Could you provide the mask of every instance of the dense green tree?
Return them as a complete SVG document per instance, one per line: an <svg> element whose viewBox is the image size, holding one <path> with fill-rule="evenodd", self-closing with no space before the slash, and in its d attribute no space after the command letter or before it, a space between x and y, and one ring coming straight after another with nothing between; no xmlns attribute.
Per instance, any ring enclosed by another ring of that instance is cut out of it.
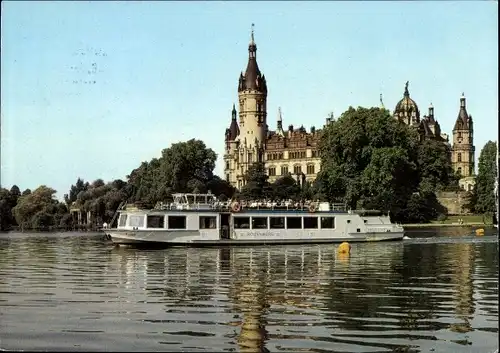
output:
<svg viewBox="0 0 500 353"><path fill-rule="evenodd" d="M2 188L0 190L0 231L5 231L10 229L12 225L12 221L13 217L12 218L11 196L9 190Z"/></svg>
<svg viewBox="0 0 500 353"><path fill-rule="evenodd" d="M296 200L301 198L301 189L296 180L289 174L277 179L274 183L271 184L272 197L273 199L282 200L291 199Z"/></svg>
<svg viewBox="0 0 500 353"><path fill-rule="evenodd" d="M435 140L424 140L418 147L418 167L420 182L420 190L426 192L434 192L452 188L458 190L458 181L459 179L452 169L451 161L450 157L451 153L450 146L439 141Z"/></svg>
<svg viewBox="0 0 500 353"><path fill-rule="evenodd" d="M271 185L268 180L268 176L263 162L256 162L250 166L244 176L246 183L242 188L239 194L240 199L248 200L263 199L271 196L272 192Z"/></svg>
<svg viewBox="0 0 500 353"><path fill-rule="evenodd" d="M175 143L170 147L163 150L161 158L155 158L148 162L144 162L137 168L132 171L128 177L128 181L131 186L132 201L138 202L150 207L159 201L164 201L170 197L173 192L198 192L203 193L208 191L207 186L212 181L212 188L217 181L213 181L214 177L213 170L215 167L216 155L214 151L206 146L201 140L192 139L186 142Z"/></svg>
<svg viewBox="0 0 500 353"><path fill-rule="evenodd" d="M388 207L396 197L409 197L410 190L414 189L418 183L418 176L416 172L418 137L416 132L392 118L387 110L376 108L367 109L360 107L356 109L350 107L338 120L326 126L323 133L320 145L322 168L318 176L322 192L330 201L342 201L352 208L365 204L376 204L380 207ZM399 180L404 173L404 180Z"/></svg>
<svg viewBox="0 0 500 353"><path fill-rule="evenodd" d="M399 122L385 109L373 108L368 109L360 107L356 109L350 107L340 118L325 127L320 144L322 167L316 182L317 194L333 202L342 202L351 208L365 208L387 210L391 211L393 220L403 222L407 221L422 222L431 220L444 210L437 201L434 192L457 186L458 180L452 170L449 158L450 151L448 146L442 142L431 140L420 141L417 130Z"/></svg>
<svg viewBox="0 0 500 353"><path fill-rule="evenodd" d="M42 185L31 193L20 197L17 204L12 210L16 220L22 229L38 228L41 227L44 229L55 224L56 214L60 213L59 202L54 197L56 192L55 190L44 185Z"/></svg>
<svg viewBox="0 0 500 353"><path fill-rule="evenodd" d="M69 208L75 201L76 201L79 193L87 190L89 186L89 183L80 178L78 178L75 184L76 185L71 185L69 193L64 195L64 199Z"/></svg>
<svg viewBox="0 0 500 353"><path fill-rule="evenodd" d="M495 203L494 186L497 175L496 167L497 159L497 143L489 140L482 149L479 157L478 168L478 173L476 179L476 183L473 197L476 202L474 206L475 210L480 213L495 212Z"/></svg>

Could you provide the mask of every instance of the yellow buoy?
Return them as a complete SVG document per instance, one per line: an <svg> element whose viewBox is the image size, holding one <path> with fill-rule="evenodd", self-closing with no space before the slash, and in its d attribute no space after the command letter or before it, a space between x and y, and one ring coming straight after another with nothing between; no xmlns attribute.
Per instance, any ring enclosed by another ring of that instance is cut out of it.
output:
<svg viewBox="0 0 500 353"><path fill-rule="evenodd" d="M338 254L349 254L351 249L351 245L347 242L342 242L339 246L337 250Z"/></svg>
<svg viewBox="0 0 500 353"><path fill-rule="evenodd" d="M483 236L484 234L484 229L482 228L478 228L480 229L476 229L475 234L476 232L476 236Z"/></svg>

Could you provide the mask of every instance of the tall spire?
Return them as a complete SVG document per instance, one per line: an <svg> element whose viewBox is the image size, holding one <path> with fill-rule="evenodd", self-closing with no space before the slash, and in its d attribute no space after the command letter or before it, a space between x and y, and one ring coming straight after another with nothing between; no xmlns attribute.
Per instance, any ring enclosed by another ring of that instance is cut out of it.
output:
<svg viewBox="0 0 500 353"><path fill-rule="evenodd" d="M249 51L249 55L248 62L246 70L244 74L240 76L238 88L239 92L250 89L251 90L256 90L267 94L267 86L265 78L261 73L258 66L256 58L256 54L257 48L254 37L254 25L252 22L251 37L248 49Z"/></svg>
<svg viewBox="0 0 500 353"><path fill-rule="evenodd" d="M385 109L385 107L383 101L383 96L381 92L380 95L380 100L381 108L384 109Z"/></svg>
<svg viewBox="0 0 500 353"><path fill-rule="evenodd" d="M277 125L277 129L276 131L277 135L284 137L284 132L282 122L282 114L281 107L279 107L278 110Z"/></svg>
<svg viewBox="0 0 500 353"><path fill-rule="evenodd" d="M460 98L460 107L457 119L453 130L469 129L469 128L471 124L471 120L469 114L467 113L466 106L466 99L464 94L462 91L462 95Z"/></svg>
<svg viewBox="0 0 500 353"><path fill-rule="evenodd" d="M409 84L409 81L407 81L405 85L405 89L404 94L405 97L409 97L409 92L408 88Z"/></svg>
<svg viewBox="0 0 500 353"><path fill-rule="evenodd" d="M249 57L252 58L256 58L256 55L257 47L255 43L254 36L254 23L252 23L251 28L251 39L249 45Z"/></svg>
<svg viewBox="0 0 500 353"><path fill-rule="evenodd" d="M234 102L233 104L232 113L232 120L236 120L237 114Z"/></svg>

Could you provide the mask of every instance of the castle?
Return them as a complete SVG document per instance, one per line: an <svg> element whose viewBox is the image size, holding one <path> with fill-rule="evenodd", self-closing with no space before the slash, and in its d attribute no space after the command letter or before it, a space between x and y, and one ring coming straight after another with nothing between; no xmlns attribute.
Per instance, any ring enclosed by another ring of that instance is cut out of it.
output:
<svg viewBox="0 0 500 353"><path fill-rule="evenodd" d="M314 180L319 172L321 162L318 150L318 145L322 131L311 126L309 133L303 126L296 128L290 124L285 131L280 108L278 112L276 131L270 130L267 121L267 85L265 75L261 73L257 61L257 48L252 27L251 38L248 48L249 56L245 73L240 74L238 86L239 114L233 104L231 123L225 134L224 174L227 181L240 190L246 183L245 174L254 162L264 162L271 183L286 175L292 175L301 185ZM460 97L460 110L453 131L453 144L450 157L452 162L453 169L464 177L462 187L470 189L473 184L474 164L473 126L472 117L467 114L465 96ZM439 124L434 115L434 109L431 103L428 114L421 119L418 105L410 97L407 81L403 98L397 103L393 116L401 122L414 127L418 130L422 140L433 139L449 143L448 135L442 133ZM326 122L331 122L332 115Z"/></svg>

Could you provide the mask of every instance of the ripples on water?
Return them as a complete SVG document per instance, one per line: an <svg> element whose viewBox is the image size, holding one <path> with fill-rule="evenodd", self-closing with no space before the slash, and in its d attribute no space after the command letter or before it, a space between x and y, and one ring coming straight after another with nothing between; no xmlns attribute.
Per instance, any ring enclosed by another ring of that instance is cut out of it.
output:
<svg viewBox="0 0 500 353"><path fill-rule="evenodd" d="M498 241L491 231L481 238L470 235L470 229L448 230L426 230L410 232L411 240L400 242L353 244L351 256L336 255L336 245L283 246L232 248L173 248L161 250L140 250L114 247L101 236L85 234L0 234L0 347L4 349L45 350L155 351L330 352L493 352L498 346Z"/></svg>

